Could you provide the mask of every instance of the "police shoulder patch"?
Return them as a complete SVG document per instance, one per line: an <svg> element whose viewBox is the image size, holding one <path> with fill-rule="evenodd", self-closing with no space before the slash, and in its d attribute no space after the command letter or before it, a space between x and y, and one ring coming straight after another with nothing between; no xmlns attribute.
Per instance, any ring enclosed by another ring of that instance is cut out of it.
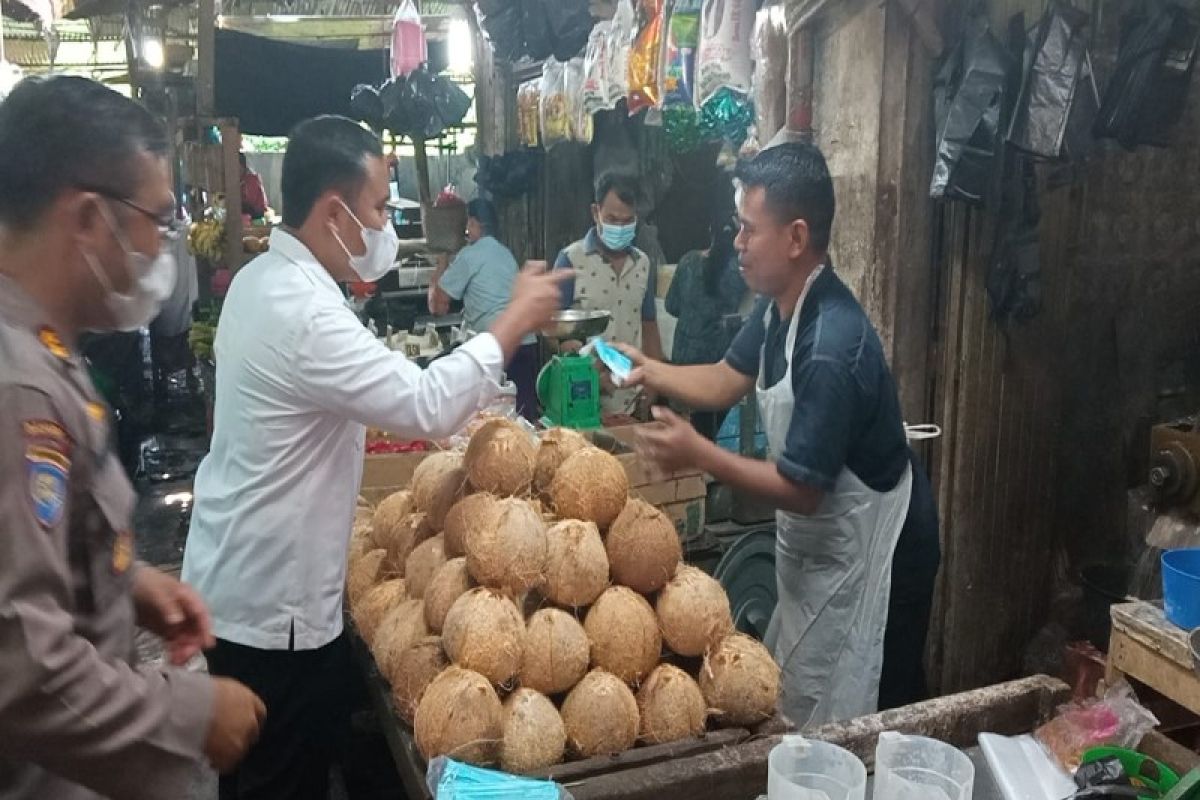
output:
<svg viewBox="0 0 1200 800"><path fill-rule="evenodd" d="M26 458L30 496L34 515L40 525L46 529L53 528L61 522L66 505L69 463L68 458L60 452L48 448L31 445L26 448Z"/></svg>

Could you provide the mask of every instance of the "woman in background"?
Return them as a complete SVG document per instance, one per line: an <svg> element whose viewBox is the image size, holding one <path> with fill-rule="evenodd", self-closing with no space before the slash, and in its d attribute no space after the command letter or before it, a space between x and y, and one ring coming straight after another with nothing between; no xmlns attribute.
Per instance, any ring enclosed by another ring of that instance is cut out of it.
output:
<svg viewBox="0 0 1200 800"><path fill-rule="evenodd" d="M741 276L733 243L738 229L732 198L716 203L710 222L710 247L706 250L688 252L680 259L665 300L666 312L677 318L671 360L675 365L715 364L724 357L741 324L738 312L747 288ZM714 441L729 410L692 411L691 421L696 430L710 440Z"/></svg>

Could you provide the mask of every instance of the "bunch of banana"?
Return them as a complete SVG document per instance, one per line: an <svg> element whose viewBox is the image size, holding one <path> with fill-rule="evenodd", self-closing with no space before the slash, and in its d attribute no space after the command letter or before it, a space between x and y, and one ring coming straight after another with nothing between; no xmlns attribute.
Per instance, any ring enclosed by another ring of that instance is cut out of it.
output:
<svg viewBox="0 0 1200 800"><path fill-rule="evenodd" d="M224 227L222 223L214 219L206 219L193 223L189 231L188 241L189 249L194 255L208 259L209 261L218 262L222 259L224 250Z"/></svg>
<svg viewBox="0 0 1200 800"><path fill-rule="evenodd" d="M215 326L199 322L194 322L189 332L189 345L195 357L199 360L213 360L215 354L213 349L216 331Z"/></svg>

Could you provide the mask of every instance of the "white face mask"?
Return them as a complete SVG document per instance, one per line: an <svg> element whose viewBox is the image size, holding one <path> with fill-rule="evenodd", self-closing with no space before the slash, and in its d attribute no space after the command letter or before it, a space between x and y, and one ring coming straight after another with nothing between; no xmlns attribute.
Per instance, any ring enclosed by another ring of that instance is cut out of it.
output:
<svg viewBox="0 0 1200 800"><path fill-rule="evenodd" d="M101 213L125 254L126 270L133 280L127 294L115 290L95 255L86 251L81 252L93 275L104 291L103 303L109 316L111 329L121 331L134 331L150 323L157 315L163 304L174 290L177 278L177 266L174 256L164 241L158 257L153 259L133 249L119 229L108 210L101 204Z"/></svg>
<svg viewBox="0 0 1200 800"><path fill-rule="evenodd" d="M388 273L395 264L400 240L392 225L385 221L382 229L366 228L343 200L338 200L360 227L365 249L364 254L357 256L351 253L330 222L330 229L347 256L351 268L363 282L375 282Z"/></svg>

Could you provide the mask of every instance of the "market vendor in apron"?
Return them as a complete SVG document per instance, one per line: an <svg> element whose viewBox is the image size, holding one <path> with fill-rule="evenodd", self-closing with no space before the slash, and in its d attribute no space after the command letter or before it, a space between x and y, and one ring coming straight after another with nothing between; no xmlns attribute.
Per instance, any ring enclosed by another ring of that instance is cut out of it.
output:
<svg viewBox="0 0 1200 800"><path fill-rule="evenodd" d="M768 445L768 461L753 459L719 448L666 408L653 409L659 424L642 435L643 452L666 468L697 467L734 489L759 495L777 507L776 567L779 599L765 641L782 669L781 712L800 729L876 711L893 556L909 504L912 476L897 392L878 337L866 313L837 274L827 252L835 207L833 185L823 155L813 145L796 143L773 147L738 167L740 230L735 242L746 284L761 297L723 361L715 365L675 366L652 360L631 348L625 350L637 364L629 381L697 408L729 408L755 387Z"/></svg>

